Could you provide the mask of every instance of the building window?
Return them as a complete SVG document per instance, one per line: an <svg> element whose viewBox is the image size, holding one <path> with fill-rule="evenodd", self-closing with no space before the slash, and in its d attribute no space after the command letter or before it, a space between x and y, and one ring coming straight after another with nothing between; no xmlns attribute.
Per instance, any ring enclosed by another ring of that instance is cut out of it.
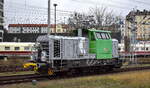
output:
<svg viewBox="0 0 150 88"><path fill-rule="evenodd" d="M0 12L0 16L3 17L4 17L4 16L3 12Z"/></svg>
<svg viewBox="0 0 150 88"><path fill-rule="evenodd" d="M10 47L5 47L5 50L10 50Z"/></svg>
<svg viewBox="0 0 150 88"><path fill-rule="evenodd" d="M3 5L1 3L0 5L0 9L3 9Z"/></svg>
<svg viewBox="0 0 150 88"><path fill-rule="evenodd" d="M0 23L3 23L4 22L2 18L0 19Z"/></svg>
<svg viewBox="0 0 150 88"><path fill-rule="evenodd" d="M47 33L48 28L46 27L41 27L41 33Z"/></svg>
<svg viewBox="0 0 150 88"><path fill-rule="evenodd" d="M64 32L67 32L67 29L64 29Z"/></svg>
<svg viewBox="0 0 150 88"><path fill-rule="evenodd" d="M4 3L4 0L1 0L2 3Z"/></svg>
<svg viewBox="0 0 150 88"><path fill-rule="evenodd" d="M20 49L20 47L16 47L13 49L18 50Z"/></svg>
<svg viewBox="0 0 150 88"><path fill-rule="evenodd" d="M60 33L61 31L61 29L57 29L57 32Z"/></svg>

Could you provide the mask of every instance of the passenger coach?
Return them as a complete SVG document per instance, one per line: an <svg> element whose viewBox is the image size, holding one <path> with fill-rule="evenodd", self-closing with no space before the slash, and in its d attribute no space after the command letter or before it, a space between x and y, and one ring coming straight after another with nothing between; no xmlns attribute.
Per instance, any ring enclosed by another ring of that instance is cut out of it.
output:
<svg viewBox="0 0 150 88"><path fill-rule="evenodd" d="M36 51L33 49L33 47L35 44L36 43L26 42L21 42L23 43L17 42L1 42L0 45L0 55L1 59L3 57L8 57L12 56L19 57L30 57L32 53L32 51Z"/></svg>

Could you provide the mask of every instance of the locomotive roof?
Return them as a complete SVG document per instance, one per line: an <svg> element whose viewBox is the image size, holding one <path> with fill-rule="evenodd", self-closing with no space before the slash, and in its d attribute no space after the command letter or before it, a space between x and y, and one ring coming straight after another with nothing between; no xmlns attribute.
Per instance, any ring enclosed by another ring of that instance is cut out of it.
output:
<svg viewBox="0 0 150 88"><path fill-rule="evenodd" d="M61 36L49 35L50 36L46 35L42 35L44 36L39 36L37 39L37 41L49 41L49 39L73 39L71 40L76 39L82 39L80 40L85 39L87 38L83 37L77 37L65 36Z"/></svg>
<svg viewBox="0 0 150 88"><path fill-rule="evenodd" d="M104 32L111 33L111 31L100 30L92 29L88 29L88 31L100 32Z"/></svg>

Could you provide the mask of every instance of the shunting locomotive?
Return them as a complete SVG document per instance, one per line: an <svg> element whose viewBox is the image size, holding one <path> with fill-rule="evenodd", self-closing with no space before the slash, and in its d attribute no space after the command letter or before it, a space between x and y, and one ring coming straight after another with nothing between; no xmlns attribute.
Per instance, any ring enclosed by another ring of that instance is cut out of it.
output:
<svg viewBox="0 0 150 88"><path fill-rule="evenodd" d="M106 31L93 29L88 29L88 36L86 37L70 37L64 36L48 35L40 36L37 38L37 42L40 44L36 46L38 50L38 52L37 54L33 54L33 58L31 62L24 64L24 67L33 66L36 71L42 74L45 73L51 75L58 72L68 71L72 69L89 68L97 68L106 67L110 69L116 68L120 68L122 64L121 60L119 59L118 50L118 42L116 39L112 39L110 35L111 32L110 31Z"/></svg>

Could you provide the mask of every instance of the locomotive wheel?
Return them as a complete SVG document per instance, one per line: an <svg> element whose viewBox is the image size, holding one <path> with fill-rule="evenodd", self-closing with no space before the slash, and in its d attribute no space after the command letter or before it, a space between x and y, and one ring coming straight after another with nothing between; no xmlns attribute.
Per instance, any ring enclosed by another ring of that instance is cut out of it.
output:
<svg viewBox="0 0 150 88"><path fill-rule="evenodd" d="M48 68L48 73L47 71L48 75L53 75L54 73L54 71L52 69Z"/></svg>
<svg viewBox="0 0 150 88"><path fill-rule="evenodd" d="M110 72L114 70L114 66L108 66L104 69L106 69L106 72Z"/></svg>
<svg viewBox="0 0 150 88"><path fill-rule="evenodd" d="M75 74L76 72L76 70L74 69L70 69L67 73L68 76L71 76Z"/></svg>

